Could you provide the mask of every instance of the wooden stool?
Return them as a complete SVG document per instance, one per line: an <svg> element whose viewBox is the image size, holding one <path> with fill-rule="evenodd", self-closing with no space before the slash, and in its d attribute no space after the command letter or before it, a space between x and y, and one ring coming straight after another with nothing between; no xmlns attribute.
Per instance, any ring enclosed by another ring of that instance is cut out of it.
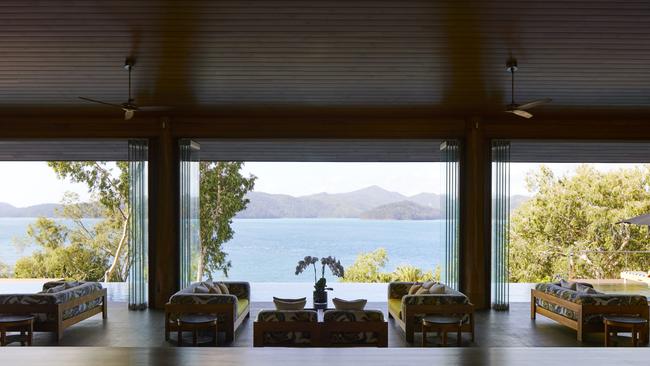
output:
<svg viewBox="0 0 650 366"><path fill-rule="evenodd" d="M457 333L457 347L462 345L461 329L462 325L462 317L448 316L431 315L429 316L425 316L422 320L422 347L426 347L426 340L427 332L436 332L441 335L443 347L447 345L447 333L452 331Z"/></svg>
<svg viewBox="0 0 650 366"><path fill-rule="evenodd" d="M33 325L34 317L30 315L2 315L0 318L0 346L5 346L13 342L20 341L21 346L31 346L33 337ZM20 335L7 335L7 332L20 332Z"/></svg>
<svg viewBox="0 0 650 366"><path fill-rule="evenodd" d="M605 336L605 346L609 347L611 343L610 335L616 336L618 331L629 331L632 335L632 344L635 348L641 339L641 334L645 335L643 341L647 343L648 335L646 331L647 327L647 320L639 317L625 316L605 316L603 317Z"/></svg>
<svg viewBox="0 0 650 366"><path fill-rule="evenodd" d="M214 345L217 346L218 331L217 324L217 320L216 316L208 315L182 315L177 321L178 329L177 333L178 341L178 347L182 346L182 331L191 331L193 339L193 346L198 346L198 331L204 329L211 330L213 333L214 341Z"/></svg>

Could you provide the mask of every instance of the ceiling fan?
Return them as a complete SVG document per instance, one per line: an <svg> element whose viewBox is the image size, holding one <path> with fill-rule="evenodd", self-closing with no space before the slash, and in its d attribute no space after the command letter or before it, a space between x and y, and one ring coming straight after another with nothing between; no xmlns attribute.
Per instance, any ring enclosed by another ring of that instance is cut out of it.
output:
<svg viewBox="0 0 650 366"><path fill-rule="evenodd" d="M514 78L516 70L518 69L517 64L517 60L514 58L510 58L507 62L506 66L506 70L511 73L511 103L506 107L505 113L511 113L524 118L530 118L534 116L531 113L526 110L551 102L553 100L550 98L546 98L533 101L519 105L520 104L515 103L514 96Z"/></svg>
<svg viewBox="0 0 650 366"><path fill-rule="evenodd" d="M135 59L128 56L125 60L124 67L128 72L128 98L127 102L120 104L111 103L97 100L85 97L78 97L80 99L91 102L105 105L120 109L124 111L124 120L129 120L133 118L136 111L156 111L167 110L167 107L147 106L138 106L135 101L131 94L131 75L133 67L135 63Z"/></svg>

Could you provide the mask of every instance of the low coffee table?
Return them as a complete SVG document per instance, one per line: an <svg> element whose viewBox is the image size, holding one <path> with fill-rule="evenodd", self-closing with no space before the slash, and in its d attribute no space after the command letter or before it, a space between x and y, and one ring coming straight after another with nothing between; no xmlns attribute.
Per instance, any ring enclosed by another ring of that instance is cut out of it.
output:
<svg viewBox="0 0 650 366"><path fill-rule="evenodd" d="M441 335L443 347L447 345L447 333L452 331L457 333L457 347L462 345L461 331L462 323L462 318L453 316L430 315L424 317L422 320L422 347L426 347L426 340L427 332L436 332Z"/></svg>
<svg viewBox="0 0 650 366"><path fill-rule="evenodd" d="M33 325L34 317L30 315L0 315L0 346L5 346L10 343L19 341L22 346L31 346L33 337ZM7 332L20 332L20 335L7 335Z"/></svg>
<svg viewBox="0 0 650 366"><path fill-rule="evenodd" d="M182 335L183 331L191 331L193 339L193 346L198 346L198 331L205 329L209 330L213 332L214 345L217 346L218 333L217 320L217 316L205 315L192 315L188 314L186 315L182 315L177 321L178 329L177 333L178 341L178 346L182 346L183 342Z"/></svg>
<svg viewBox="0 0 650 366"><path fill-rule="evenodd" d="M635 348L641 339L640 338L644 328L647 326L647 320L639 317L627 316L604 316L603 319L605 335L605 346L607 347L611 345L611 341L610 334L616 336L618 331L631 332L632 336L632 344Z"/></svg>

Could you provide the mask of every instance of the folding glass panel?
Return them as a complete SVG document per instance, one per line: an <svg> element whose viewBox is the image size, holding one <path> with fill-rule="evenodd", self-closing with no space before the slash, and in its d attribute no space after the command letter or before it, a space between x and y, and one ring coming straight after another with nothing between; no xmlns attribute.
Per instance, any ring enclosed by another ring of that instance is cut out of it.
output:
<svg viewBox="0 0 650 366"><path fill-rule="evenodd" d="M509 246L510 214L510 141L492 141L492 235L491 239L492 245L491 249L492 257L492 307L497 310L507 310L509 307L509 254L508 250Z"/></svg>
<svg viewBox="0 0 650 366"><path fill-rule="evenodd" d="M194 141L185 139L179 141L180 170L179 174L180 188L179 196L180 200L180 233L179 242L180 246L179 250L180 254L180 287L183 288L188 286L196 277L199 242L200 238L199 213L199 199L200 177L199 155L200 145Z"/></svg>
<svg viewBox="0 0 650 366"><path fill-rule="evenodd" d="M148 184L147 180L148 158L148 144L146 140L130 140L128 144L129 178L129 217L130 221L129 260L130 266L128 280L128 297L129 309L138 310L147 308L148 292Z"/></svg>
<svg viewBox="0 0 650 366"><path fill-rule="evenodd" d="M444 163L443 185L445 188L443 207L445 220L445 264L442 279L445 284L457 290L459 289L459 250L460 242L459 217L460 213L459 198L459 179L460 157L460 142L452 139L441 143L440 148Z"/></svg>

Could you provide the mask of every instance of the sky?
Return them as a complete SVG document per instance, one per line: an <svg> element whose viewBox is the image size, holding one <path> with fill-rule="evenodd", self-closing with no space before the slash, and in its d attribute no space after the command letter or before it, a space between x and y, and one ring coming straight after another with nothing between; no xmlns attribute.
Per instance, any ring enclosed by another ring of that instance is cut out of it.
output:
<svg viewBox="0 0 650 366"><path fill-rule="evenodd" d="M299 196L323 192L334 193L348 192L374 185L409 196L424 192L443 193L442 173L444 172L442 163L273 163L249 162L244 165L244 174L253 174L258 176L254 191ZM84 202L91 198L84 184L75 184L59 179L45 162L0 162L0 201L21 207L43 203L59 203L66 191L77 193ZM525 188L524 178L527 173L539 168L539 164L513 163L511 167L511 194L531 195ZM570 174L579 164L546 164L558 175ZM605 171L635 166L635 164L593 164L598 170Z"/></svg>

